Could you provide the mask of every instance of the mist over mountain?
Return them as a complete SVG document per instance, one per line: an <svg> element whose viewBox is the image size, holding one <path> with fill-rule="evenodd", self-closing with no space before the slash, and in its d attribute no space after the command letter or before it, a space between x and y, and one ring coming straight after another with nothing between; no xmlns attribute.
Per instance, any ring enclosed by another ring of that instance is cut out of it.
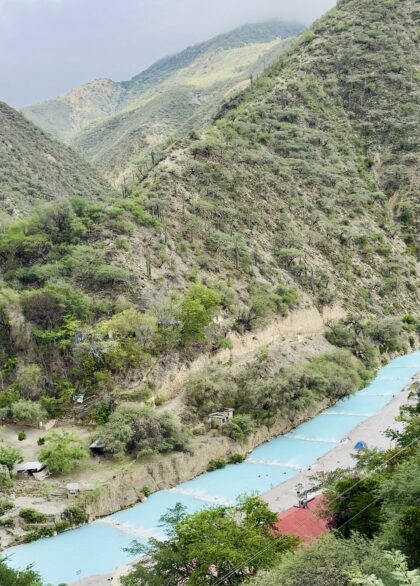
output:
<svg viewBox="0 0 420 586"><path fill-rule="evenodd" d="M180 53L163 59L126 82L117 83L109 80L97 80L74 89L64 96L23 109L24 114L41 127L74 146L88 159L97 165L111 178L116 178L127 169L129 163L150 156L151 151L158 151L169 138L204 126L215 114L220 104L232 94L241 90L248 84L252 75L256 75L275 60L287 46L288 40L303 31L303 25L278 21L269 21L259 24L247 25L186 49Z"/></svg>

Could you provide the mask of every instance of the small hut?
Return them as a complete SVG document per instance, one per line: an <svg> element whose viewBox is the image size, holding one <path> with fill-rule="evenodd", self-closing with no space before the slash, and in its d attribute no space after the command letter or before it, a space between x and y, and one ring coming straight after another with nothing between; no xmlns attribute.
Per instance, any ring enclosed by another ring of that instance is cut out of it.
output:
<svg viewBox="0 0 420 586"><path fill-rule="evenodd" d="M18 465L16 470L18 478L23 479L33 478L37 480L44 480L48 475L48 471L45 465L38 461L34 461L32 462L26 462Z"/></svg>
<svg viewBox="0 0 420 586"><path fill-rule="evenodd" d="M92 455L97 455L95 456L103 455L106 451L104 447L104 446L100 440L96 440L90 444L89 448L92 453Z"/></svg>
<svg viewBox="0 0 420 586"><path fill-rule="evenodd" d="M208 417L208 422L212 425L216 427L220 427L226 423L232 418L234 414L234 410L230 408L226 410L221 412L217 412L211 413Z"/></svg>
<svg viewBox="0 0 420 586"><path fill-rule="evenodd" d="M74 498L80 495L80 485L77 483L69 483L67 484L66 485L67 497L70 498Z"/></svg>

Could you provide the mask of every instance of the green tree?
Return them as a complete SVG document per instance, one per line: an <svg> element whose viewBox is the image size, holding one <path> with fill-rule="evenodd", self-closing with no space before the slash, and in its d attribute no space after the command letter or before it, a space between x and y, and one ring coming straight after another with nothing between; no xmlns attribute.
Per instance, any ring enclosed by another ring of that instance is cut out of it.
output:
<svg viewBox="0 0 420 586"><path fill-rule="evenodd" d="M13 570L7 566L7 559L0 559L0 582L1 586L42 586L42 582L40 576L35 572L29 568L25 570L21 571L17 571Z"/></svg>
<svg viewBox="0 0 420 586"><path fill-rule="evenodd" d="M381 508L382 500L377 497L380 485L380 479L373 477L360 478L352 475L338 481L333 488L326 491L326 500L325 504L329 526L336 529L345 537L350 537L351 533L356 531L365 536L371 538L377 533L380 527L381 517Z"/></svg>
<svg viewBox="0 0 420 586"><path fill-rule="evenodd" d="M402 553L398 551L393 552L386 552L383 556L392 562L393 568L392 575L395 581L398 586L420 586L420 571L417 569L409 571L406 559ZM351 579L351 584L355 586L385 586L384 581L373 574L369 576L363 576L357 575Z"/></svg>
<svg viewBox="0 0 420 586"><path fill-rule="evenodd" d="M180 312L180 317L182 324L181 336L184 344L195 341L199 341L205 338L204 330L210 323L217 310L220 308L221 300L220 296L216 291L201 284L192 284L189 288L184 298Z"/></svg>
<svg viewBox="0 0 420 586"><path fill-rule="evenodd" d="M251 580L249 586L350 586L350 574L375 575L384 580L386 586L396 586L392 576L393 567L376 543L359 537L354 536L347 540L328 534L315 541L308 546L289 553L280 561L277 568L268 573L264 573Z"/></svg>
<svg viewBox="0 0 420 586"><path fill-rule="evenodd" d="M0 444L0 465L5 466L11 473L15 465L23 461L23 455L20 450L9 445L4 443Z"/></svg>
<svg viewBox="0 0 420 586"><path fill-rule="evenodd" d="M260 569L270 567L280 555L294 547L298 541L294 538L275 534L272 530L272 524L276 517L258 497L243 498L238 504L237 508L217 507L206 509L193 515L188 515L179 506L169 512L162 520L166 525L167 541L152 539L147 547L135 544L131 553L145 553L147 557L137 564L132 574L123 579L123 586L176 586L182 583L190 586L217 585L223 577L223 584L228 585L240 584Z"/></svg>
<svg viewBox="0 0 420 586"><path fill-rule="evenodd" d="M23 399L13 403L10 408L10 416L13 422L18 423L23 423L29 425L37 425L43 421L47 421L48 417L47 413L39 403L32 401Z"/></svg>
<svg viewBox="0 0 420 586"><path fill-rule="evenodd" d="M98 439L106 451L115 454L126 452L137 454L143 454L161 452L169 452L175 450L184 450L187 438L178 422L170 413L164 412L160 413L147 406L131 404L133 405L120 405L111 415L107 424L103 426L98 435Z"/></svg>
<svg viewBox="0 0 420 586"><path fill-rule="evenodd" d="M383 502L382 511L383 521L380 539L384 547L388 549L397 549L407 556L411 568L419 567L420 563L420 457L417 442L412 445L415 446L415 453L399 464L385 476L381 485L380 492ZM413 429L409 423L405 428L406 436L411 437ZM412 416L411 422L417 421L419 416ZM401 438L402 444L407 445L405 441ZM408 449L402 454L407 456ZM385 452L383 459L387 457Z"/></svg>
<svg viewBox="0 0 420 586"><path fill-rule="evenodd" d="M45 436L45 443L38 452L38 457L41 462L45 464L52 473L68 473L74 469L76 463L88 457L88 452L81 439L74 435L67 432L52 432Z"/></svg>

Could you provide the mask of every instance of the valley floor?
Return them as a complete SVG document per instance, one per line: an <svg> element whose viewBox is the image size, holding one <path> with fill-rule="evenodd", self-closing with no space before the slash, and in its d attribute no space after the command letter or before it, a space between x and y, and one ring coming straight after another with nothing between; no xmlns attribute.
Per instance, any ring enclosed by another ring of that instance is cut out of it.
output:
<svg viewBox="0 0 420 586"><path fill-rule="evenodd" d="M157 455L145 458L139 463L126 458L115 460L104 458L89 458L69 475L48 479L46 488L36 483L16 480L10 496L17 509L32 507L48 515L60 515L69 504L65 489L66 482L78 482L83 493L104 486L102 499L88 509L91 519L101 517L132 505L138 502L142 486L148 486L154 491L172 486L178 483L195 477L205 471L211 458L225 458L228 453L246 451L267 440L288 430L286 422L281 421L272 431L265 428L256 433L250 446L235 445L225 437L212 433L191 438L192 454ZM211 364L231 364L231 369L238 370L251 361L262 348L267 348L276 364L289 366L332 349L323 334L327 321L341 318L345 314L339 306L328 309L322 316L316 308L305 308L294 311L286 318L275 320L266 327L254 332L243 335L232 334L233 348L202 356L189 364L172 371L162 381L160 391L167 399L159 409L180 413L183 407L183 388L188 377ZM26 439L22 442L18 441L19 425L5 425L0 430L0 439L21 450L26 461L36 460L38 449L37 440L46 433L39 429L26 429ZM56 431L76 432L88 445L96 429L57 422ZM0 527L0 537L3 548L13 544L15 538L21 538L24 534L18 527L11 531ZM303 420L317 413L302 413Z"/></svg>
<svg viewBox="0 0 420 586"><path fill-rule="evenodd" d="M302 491L306 490L310 491L314 486L315 482L314 476L321 473L328 473L340 468L346 468L353 467L355 462L353 456L354 452L353 447L360 440L365 441L370 448L389 449L393 442L383 434L389 428L397 429L402 425L394 421L399 413L401 406L408 403L410 390L407 388L400 393L379 413L370 417L351 432L345 441L320 458L315 465L289 480L275 487L262 496L272 510L279 513L297 505L297 499L296 488L298 484L302 485ZM109 574L89 577L74 583L69 586L120 586L120 578L129 569L125 566L118 569L113 576ZM416 378L420 382L420 373Z"/></svg>
<svg viewBox="0 0 420 586"><path fill-rule="evenodd" d="M275 512L281 512L298 504L297 493L297 486L302 484L301 492L310 491L316 484L315 475L328 473L340 468L352 468L356 462L353 457L355 444L359 441L365 441L369 448L389 449L392 445L392 440L384 435L387 428L398 429L403 425L395 421L401 407L409 402L410 391L406 388L377 414L370 417L364 421L348 435L345 441L320 458L315 464L284 483L277 486L262 496L269 505L271 510ZM420 375L416 375L416 379L420 381Z"/></svg>

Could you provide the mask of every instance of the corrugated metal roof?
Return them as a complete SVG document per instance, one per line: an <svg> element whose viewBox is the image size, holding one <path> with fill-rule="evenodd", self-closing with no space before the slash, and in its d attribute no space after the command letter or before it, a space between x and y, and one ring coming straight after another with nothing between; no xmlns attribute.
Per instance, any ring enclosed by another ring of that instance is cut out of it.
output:
<svg viewBox="0 0 420 586"><path fill-rule="evenodd" d="M17 468L17 472L37 471L41 471L45 466L45 465L38 461L35 461L31 462L26 462L18 465Z"/></svg>

